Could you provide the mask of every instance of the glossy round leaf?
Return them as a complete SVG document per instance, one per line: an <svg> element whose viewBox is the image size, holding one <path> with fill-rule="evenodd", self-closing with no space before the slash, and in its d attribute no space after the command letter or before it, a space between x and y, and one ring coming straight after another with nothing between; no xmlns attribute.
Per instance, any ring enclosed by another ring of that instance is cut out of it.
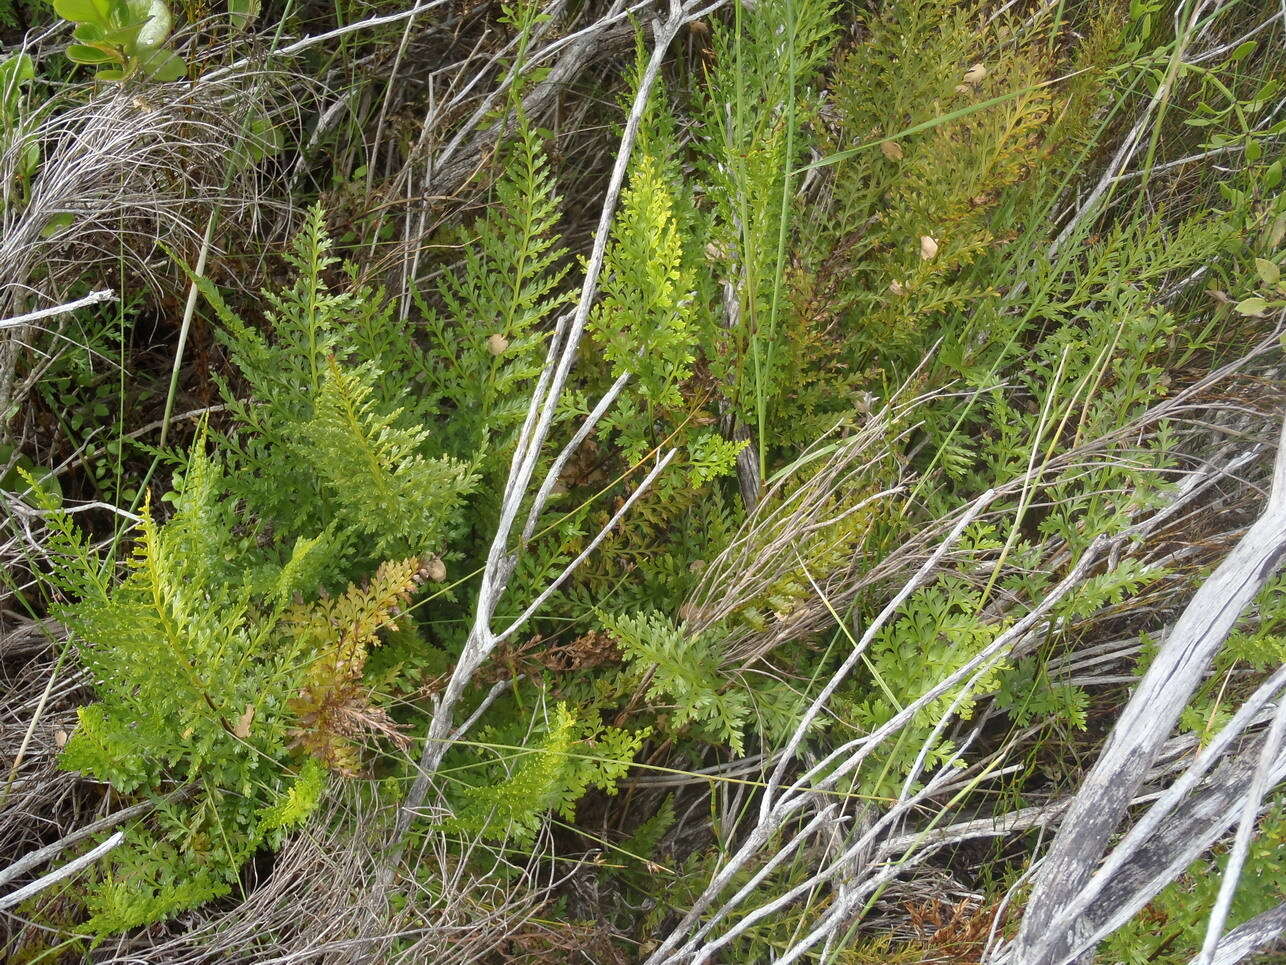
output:
<svg viewBox="0 0 1286 965"><path fill-rule="evenodd" d="M53 5L55 12L61 17L67 20L84 23L96 23L106 26L109 22L109 4L97 0L54 0Z"/></svg>
<svg viewBox="0 0 1286 965"><path fill-rule="evenodd" d="M154 49L158 47L169 37L172 27L172 18L168 5L162 0L151 0L151 3L130 3L131 12L140 13L145 21L137 36L137 43L140 48Z"/></svg>

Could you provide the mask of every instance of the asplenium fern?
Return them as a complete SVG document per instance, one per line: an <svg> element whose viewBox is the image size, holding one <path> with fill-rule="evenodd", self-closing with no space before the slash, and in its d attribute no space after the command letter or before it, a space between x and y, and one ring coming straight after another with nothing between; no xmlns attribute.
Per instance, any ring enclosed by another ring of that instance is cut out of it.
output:
<svg viewBox="0 0 1286 965"><path fill-rule="evenodd" d="M260 846L275 847L315 809L325 788L327 769L350 775L359 768L358 736L397 736L386 712L373 704L362 677L366 656L427 576L420 558L382 565L368 584L309 603L300 594L316 585L317 561L329 551L324 539L301 540L271 580L238 571L228 503L220 498L221 471L199 444L193 452L171 517L161 526L146 505L126 577L114 587L102 585L103 566L50 496L41 496L60 550L54 586L80 594L77 602L56 608L95 678L95 702L84 706L60 760L63 767L155 802L156 811L99 865L83 899L89 915L86 930L101 935L153 921L226 893L235 883L243 865Z"/></svg>
<svg viewBox="0 0 1286 965"><path fill-rule="evenodd" d="M1044 53L1021 47L987 63L979 63L988 36L978 31L969 10L944 0L898 0L870 21L870 33L839 60L834 107L837 115L828 146L832 151L857 150L852 163L836 166L834 208L827 212L849 235L841 241L848 277L839 302L856 316L855 363L887 365L942 314L988 294L986 285L956 277L991 248L1008 225L991 225L992 210L1033 165L1041 129L1049 118L1049 94L1039 83ZM970 112L972 103L1008 94L993 110ZM917 130L873 148L871 141Z"/></svg>
<svg viewBox="0 0 1286 965"><path fill-rule="evenodd" d="M569 267L556 227L561 215L561 202L537 131L520 117L513 140L506 149L503 171L495 187L495 202L466 235L462 263L444 274L434 293L416 293L434 359L428 370L429 390L448 417L438 450L471 457L485 448L489 467L511 447L527 408L528 395L541 368L555 313L568 299L559 286Z"/></svg>
<svg viewBox="0 0 1286 965"><path fill-rule="evenodd" d="M667 701L671 704L669 726L679 731L694 725L698 734L729 746L739 755L744 751L744 729L751 712L750 699L743 687L721 673L721 655L712 634L688 634L656 611L604 618L603 623L616 637L631 673L641 686L646 683L646 695L653 701Z"/></svg>
<svg viewBox="0 0 1286 965"><path fill-rule="evenodd" d="M369 651L380 643L379 631L396 629L399 615L428 576L420 558L383 563L366 586L351 586L339 597L322 599L313 604L297 603L283 616L284 631L311 655L299 690L287 705L298 721L291 733L295 743L329 768L350 776L358 771L359 750L353 739L367 732L394 734L394 725L386 710L373 705L362 679Z"/></svg>
<svg viewBox="0 0 1286 965"><path fill-rule="evenodd" d="M312 419L300 427L299 448L313 455L315 472L350 528L368 541L376 558L442 549L459 498L473 482L465 467L456 461L422 455L430 434L426 429L403 424L403 409L380 410L371 387L373 371L369 364L347 371L332 357L314 402Z"/></svg>
<svg viewBox="0 0 1286 965"><path fill-rule="evenodd" d="M322 550L321 541L300 541L270 583L258 588L236 581L231 523L217 497L221 474L200 445L194 450L170 520L161 526L145 505L138 540L123 581L109 588L102 580L107 569L49 497L41 497L62 551L52 581L62 592L77 591L80 599L55 609L78 643L81 656L94 675L96 702L80 708L78 724L63 752L61 765L111 785L120 793L146 795L158 804L154 820L134 830L99 868L85 899L89 931L103 934L163 917L226 892L256 846L307 816L304 799L269 821L266 816L292 794L297 767L288 745L292 718L283 698L297 682L308 642L281 631L285 603L315 572L308 559Z"/></svg>
<svg viewBox="0 0 1286 965"><path fill-rule="evenodd" d="M852 721L860 734L874 731L981 652L998 631L978 617L981 591L953 578L918 591L909 598L900 617L878 634L868 650L870 679L864 683L866 694L853 699ZM962 687L944 693L918 712L893 740L880 749L860 774L859 782L864 793L881 796L894 796L939 721L961 695ZM964 719L970 716L977 698L996 687L995 670L962 699L954 711ZM951 750L950 743L942 740L930 746L926 759L930 766L947 758Z"/></svg>
<svg viewBox="0 0 1286 965"><path fill-rule="evenodd" d="M678 385L690 375L695 355L695 336L691 319L695 281L684 262L683 251L673 213L673 199L658 160L645 153L637 159L629 185L622 198L621 209L606 258L601 287L603 294L592 321L592 331L617 376L628 372L636 379L636 391L648 404L666 409L682 405Z"/></svg>
<svg viewBox="0 0 1286 965"><path fill-rule="evenodd" d="M314 209L286 260L298 275L290 287L267 293L266 333L256 330L234 313L211 285L202 284L223 325L220 336L250 393L244 398L226 383L222 388L238 424L221 442L233 471L227 477L229 496L242 500L254 519L271 527L276 547L286 539L329 533L337 563L373 566L385 557L443 551L448 533L457 527L461 501L475 481L465 462L438 455L442 445L425 426L426 405L385 373L394 367L412 382L426 365L414 344L402 335L381 292L359 284L346 292L332 292L324 275L336 266L320 207ZM342 564L334 572L350 575Z"/></svg>
<svg viewBox="0 0 1286 965"><path fill-rule="evenodd" d="M250 392L247 397L224 385L234 422L221 438L222 460L207 456L203 436L176 475L172 515L162 523L146 503L134 552L124 579L118 583L50 497L45 500L60 566L52 582L76 602L58 610L97 680L97 702L84 707L63 755L63 766L158 803L155 814L103 863L84 895L89 930L101 934L153 921L227 892L257 847L276 844L317 805L327 768L349 775L359 769L358 736L398 736L362 679L366 655L422 581L420 552L443 553L472 476L461 461L430 454L427 429L394 400L378 366L415 350L392 331L392 316L368 287L333 294L324 275L334 266L320 212L315 210L288 260L299 276L286 290L270 294L266 334L240 319L207 282L200 283L224 324L220 335ZM378 568L370 582L312 603L317 586L337 588L391 555L411 558Z"/></svg>
<svg viewBox="0 0 1286 965"><path fill-rule="evenodd" d="M1000 674L995 700L996 705L1007 713L1016 726L1025 727L1034 721L1053 720L1083 731L1087 725L1086 711L1089 703L1089 695L1081 688L1066 682L1051 679L1041 659L1036 655L1020 660Z"/></svg>
<svg viewBox="0 0 1286 965"><path fill-rule="evenodd" d="M517 754L504 747L496 747L502 756L501 763L488 766L486 775L460 791L460 804L446 826L453 831L479 833L492 839L528 843L546 820L548 812L557 811L570 820L574 815L575 804L592 787L615 795L617 782L628 770L648 731L631 732L608 726L577 713L561 702L556 706L543 734L534 740L527 736ZM494 741L506 733L493 730L486 735Z"/></svg>

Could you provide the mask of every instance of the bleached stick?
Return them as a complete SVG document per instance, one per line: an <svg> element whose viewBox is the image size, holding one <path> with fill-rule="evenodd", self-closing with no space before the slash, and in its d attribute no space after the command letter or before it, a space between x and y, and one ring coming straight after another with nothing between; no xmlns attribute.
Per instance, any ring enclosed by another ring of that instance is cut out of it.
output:
<svg viewBox="0 0 1286 965"><path fill-rule="evenodd" d="M1253 835L1261 804L1268 789L1270 773L1281 748L1286 728L1286 700L1279 700L1272 726L1262 748L1260 760L1250 788L1246 794L1238 830L1225 868L1220 890L1208 921L1206 937L1199 957L1200 965L1213 965L1215 952L1221 937Z"/></svg>
<svg viewBox="0 0 1286 965"><path fill-rule="evenodd" d="M37 310L0 321L0 329L5 329L24 326L46 318L68 314L82 308L117 299L115 292L109 289L102 289L70 302Z"/></svg>
<svg viewBox="0 0 1286 965"><path fill-rule="evenodd" d="M1274 468L1272 488L1263 514L1198 590L1176 624L1121 715L1099 759L1083 783L1036 880L1016 942L1015 960L1027 965L1050 965L1063 959L1072 940L1068 931L1051 927L1083 889L1142 779L1242 610L1273 575L1286 552L1286 445L1280 445ZM1286 443L1286 423L1281 438Z"/></svg>
<svg viewBox="0 0 1286 965"><path fill-rule="evenodd" d="M1236 965L1258 952L1269 950L1286 932L1286 901L1244 923L1224 936L1216 947L1210 965ZM1191 965L1198 965L1197 959L1193 959Z"/></svg>
<svg viewBox="0 0 1286 965"><path fill-rule="evenodd" d="M31 869L51 859L68 847L78 841L114 826L137 815L150 811L155 806L150 802L144 802L120 810L73 832L52 843L27 854L0 871L0 887Z"/></svg>
<svg viewBox="0 0 1286 965"><path fill-rule="evenodd" d="M124 832L118 831L92 850L56 870L5 896L0 898L0 910L10 908L37 894L52 885L73 875L89 865L121 844L124 839Z"/></svg>

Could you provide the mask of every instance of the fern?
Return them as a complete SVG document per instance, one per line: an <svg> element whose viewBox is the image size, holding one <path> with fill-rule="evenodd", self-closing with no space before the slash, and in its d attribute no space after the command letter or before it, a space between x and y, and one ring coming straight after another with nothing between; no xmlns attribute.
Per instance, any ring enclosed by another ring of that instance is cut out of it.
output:
<svg viewBox="0 0 1286 965"><path fill-rule="evenodd" d="M395 627L397 617L428 576L418 557L405 560L381 564L368 586L350 588L338 598L324 598L314 605L297 604L283 616L283 631L311 658L302 684L288 706L299 722L292 732L296 744L333 770L352 776L357 772L358 751L351 740L364 732L395 734L393 723L386 712L372 705L361 680L369 650L379 644L378 631Z"/></svg>
<svg viewBox="0 0 1286 965"><path fill-rule="evenodd" d="M280 792L274 800L261 808L258 832L262 834L270 847L280 847L288 832L302 825L316 810L328 785L328 772L314 757L303 762L296 779Z"/></svg>
<svg viewBox="0 0 1286 965"><path fill-rule="evenodd" d="M225 304L219 293L206 283L203 290L223 321L222 337L252 397L239 399L226 383L223 392L239 426L222 441L232 468L226 486L229 496L243 501L257 523L273 531L272 546L326 532L336 559L333 575L352 576L351 562L372 566L382 558L443 550L447 535L459 527L460 503L475 481L463 462L431 455L437 447L423 424L424 404L404 407L404 384L385 375L385 365L409 366L411 378L422 361L413 345L396 333L397 326L380 292L360 286L345 294L331 291L323 275L336 265L319 206L314 209L286 260L298 275L290 288L264 294L271 307L266 316L273 338L254 330Z"/></svg>
<svg viewBox="0 0 1286 965"><path fill-rule="evenodd" d="M744 690L730 684L720 673L721 658L711 635L685 633L654 611L603 619L604 626L616 636L633 674L640 683L647 681L647 697L672 701L669 726L678 732L691 725L697 725L697 731L710 739L730 746L737 755L744 752L744 729L750 714L750 701Z"/></svg>
<svg viewBox="0 0 1286 965"><path fill-rule="evenodd" d="M629 186L624 194L606 258L601 288L603 295L594 317L592 331L617 375L629 373L635 376L638 392L650 404L667 410L683 403L677 385L689 376L694 358L694 334L690 320L693 280L685 269L682 248L672 212L673 202L658 161L646 153L637 160Z"/></svg>
<svg viewBox="0 0 1286 965"><path fill-rule="evenodd" d="M401 409L381 412L372 400L370 368L346 371L332 357L315 399L312 420L300 427L300 458L311 454L315 473L353 531L366 538L376 558L441 549L461 497L474 482L463 465L447 458L430 459L422 454L429 431L400 425Z"/></svg>
<svg viewBox="0 0 1286 965"><path fill-rule="evenodd" d="M874 731L981 652L998 632L977 615L981 593L958 579L949 579L913 594L903 608L903 615L879 634L868 649L870 677L865 695L854 695L850 723L860 734ZM963 693L959 686L930 702L899 732L896 739L881 748L863 770L859 780L864 793L885 797L894 796L941 718ZM960 700L955 712L963 718L970 717L977 700L998 686L997 667ZM953 749L948 741L942 740L929 747L925 762L930 767L947 759Z"/></svg>
<svg viewBox="0 0 1286 965"><path fill-rule="evenodd" d="M557 705L543 737L534 741L528 739L507 776L466 787L461 793L462 802L446 825L449 830L482 834L490 838L522 844L530 842L551 810L571 819L575 804L591 786L615 794L615 784L626 772L648 732L633 733L581 719L564 704Z"/></svg>
<svg viewBox="0 0 1286 965"><path fill-rule="evenodd" d="M60 589L84 591L78 602L59 606L57 613L78 640L81 657L94 674L96 702L80 708L78 724L64 749L61 765L113 785L118 792L159 795L164 787L187 786L179 804L158 801L158 822L169 830L140 827L101 867L101 878L86 897L90 931L102 934L166 916L226 892L263 835L255 831L256 811L287 781L291 716L278 696L297 686L302 647L279 633L280 599L295 590L291 580L320 545L317 541L297 543L289 564L262 593L237 582L230 515L216 497L222 474L198 444L173 499L175 514L161 527L145 505L138 539L123 582L100 594L95 576L104 566L89 553L65 515L53 512L49 521L67 548L76 550L51 577Z"/></svg>
<svg viewBox="0 0 1286 965"><path fill-rule="evenodd" d="M542 368L552 317L568 298L558 287L568 269L556 229L560 204L538 132L520 117L488 215L476 223L467 237L463 262L445 275L433 294L443 309L438 311L423 294L416 294L435 359L428 372L429 388L448 415L440 450L472 459L481 449L489 453L488 465L494 468L512 446L527 408L527 395Z"/></svg>
<svg viewBox="0 0 1286 965"><path fill-rule="evenodd" d="M63 593L76 591L80 598L55 610L78 641L81 658L94 676L96 702L83 706L61 757L62 766L109 784L119 793L150 796L158 803L155 820L131 831L127 843L106 858L85 897L89 931L99 935L163 918L227 892L245 862L261 844L276 846L316 808L325 785L324 774L306 760L298 767L295 748L301 748L342 773L355 773L359 761L352 738L367 731L398 739L386 713L374 706L360 680L366 655L426 577L419 558L382 565L369 585L312 604L295 598L316 573L314 557L326 555L324 539L298 540L284 565L245 572L237 566L234 507L222 494L223 473L198 443L171 497L175 513L161 526L146 503L125 578L111 589L102 586L103 565L48 495L50 526L64 555L51 579ZM160 795L175 787L182 789L172 802Z"/></svg>
<svg viewBox="0 0 1286 965"><path fill-rule="evenodd" d="M1051 680L1046 670L1038 658L1030 657L1022 660L1000 674L995 700L996 705L1010 716L1016 726L1025 727L1036 720L1053 720L1083 731L1087 725L1088 694L1082 689L1068 683Z"/></svg>

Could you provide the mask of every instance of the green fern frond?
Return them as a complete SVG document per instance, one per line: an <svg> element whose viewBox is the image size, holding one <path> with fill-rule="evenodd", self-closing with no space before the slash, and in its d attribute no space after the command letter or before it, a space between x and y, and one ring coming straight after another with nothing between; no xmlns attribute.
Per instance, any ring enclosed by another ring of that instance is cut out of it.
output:
<svg viewBox="0 0 1286 965"><path fill-rule="evenodd" d="M694 280L685 267L682 247L673 214L673 200L657 159L643 154L636 162L630 183L623 195L620 214L613 228L612 241L606 256L601 288L603 295L592 320L592 332L617 376L628 372L636 378L636 389L651 405L674 409L682 403L677 386L690 375L695 356L695 335L691 321Z"/></svg>
<svg viewBox="0 0 1286 965"><path fill-rule="evenodd" d="M714 642L707 634L686 634L660 613L651 612L602 618L604 626L616 636L633 674L640 680L649 679L647 694L652 699L673 701L670 725L678 730L693 724L721 743L728 744L737 755L744 751L744 729L750 714L750 701L745 691L733 685L721 674L721 659Z"/></svg>
<svg viewBox="0 0 1286 965"><path fill-rule="evenodd" d="M428 376L432 389L451 413L439 451L471 456L486 447L493 462L509 451L525 413L527 396L544 363L544 344L550 334L552 317L569 298L559 287L570 266L556 230L562 208L538 132L520 116L488 214L474 225L460 265L444 275L435 293L444 311L438 311L417 294L436 360Z"/></svg>
<svg viewBox="0 0 1286 965"><path fill-rule="evenodd" d="M368 539L377 558L442 549L444 537L462 498L474 481L466 466L447 458L427 458L422 454L429 431L400 424L401 409L381 412L372 398L370 366L347 370L331 357L315 401L313 419L299 428L303 444L295 447L301 457L310 457L314 471L353 529Z"/></svg>
<svg viewBox="0 0 1286 965"><path fill-rule="evenodd" d="M505 777L466 787L461 793L462 801L446 825L449 830L478 833L493 839L528 843L543 824L549 811L556 811L571 819L576 802L592 787L614 794L616 782L627 772L648 731L634 733L603 725L593 718L583 719L561 702L555 708L543 737L534 742L528 740Z"/></svg>

